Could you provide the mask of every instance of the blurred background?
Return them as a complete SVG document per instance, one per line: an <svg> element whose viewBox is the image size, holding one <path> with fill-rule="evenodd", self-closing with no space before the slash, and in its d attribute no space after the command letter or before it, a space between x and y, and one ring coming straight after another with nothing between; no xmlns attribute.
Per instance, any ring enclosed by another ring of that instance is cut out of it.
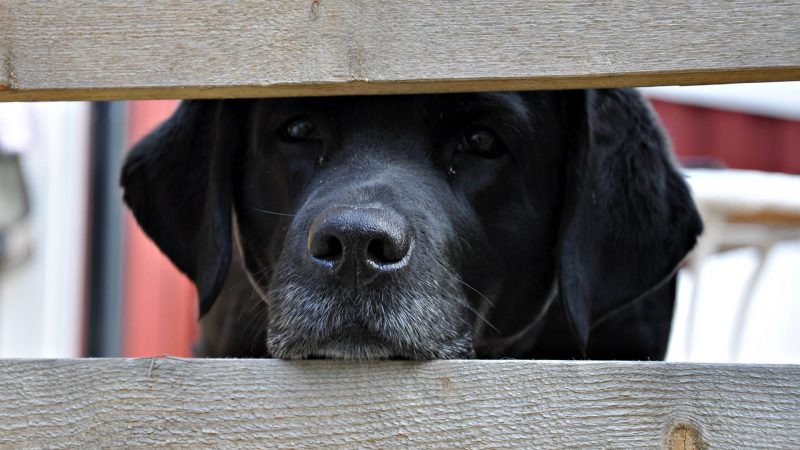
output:
<svg viewBox="0 0 800 450"><path fill-rule="evenodd" d="M173 112L177 101L133 101L129 102L0 103L0 357L150 356L168 354L189 357L196 334L195 289L145 237L123 205L117 180L120 164L130 146ZM669 133L677 159L683 165L708 230L679 275L679 293L668 360L706 362L800 363L800 83L642 88Z"/></svg>

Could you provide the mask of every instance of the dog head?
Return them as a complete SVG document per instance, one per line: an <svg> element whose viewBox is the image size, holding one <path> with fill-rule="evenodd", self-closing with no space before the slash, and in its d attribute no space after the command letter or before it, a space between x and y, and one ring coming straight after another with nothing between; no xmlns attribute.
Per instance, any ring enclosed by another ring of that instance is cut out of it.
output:
<svg viewBox="0 0 800 450"><path fill-rule="evenodd" d="M503 356L508 340L534 336L530 328L554 301L559 301L578 348L586 348L593 324L669 281L702 227L684 182L675 170L664 139L649 109L633 90L586 91L247 100L185 101L168 121L138 144L129 156L121 175L126 200L142 227L173 262L194 281L198 289L201 315L212 308L228 273L233 251L239 251L252 286L268 307L267 348L272 356L287 358L328 357L363 359L396 357L418 359Z"/></svg>

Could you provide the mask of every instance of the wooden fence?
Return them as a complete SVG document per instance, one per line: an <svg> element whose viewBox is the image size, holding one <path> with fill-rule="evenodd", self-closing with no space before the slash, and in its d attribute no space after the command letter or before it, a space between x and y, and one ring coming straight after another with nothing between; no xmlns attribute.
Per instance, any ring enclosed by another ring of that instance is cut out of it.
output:
<svg viewBox="0 0 800 450"><path fill-rule="evenodd" d="M784 447L800 449L800 366L761 366L614 362L492 361L459 361L354 363L350 362L210 359L145 359L0 361L0 447L101 448L165 445L187 447L305 447L342 446L454 448L542 447L549 448L649 448L661 446L673 449Z"/></svg>
<svg viewBox="0 0 800 450"><path fill-rule="evenodd" d="M281 96L573 88L800 80L800 4L796 1L582 1L473 0L438 2L422 0L287 0L220 2L209 0L107 2L102 0L24 1L0 1L0 101ZM678 449L777 447L800 448L800 367L606 362L470 361L352 363L254 360L190 360L170 359L0 360L0 446L5 447L273 447L369 446L462 447L664 447Z"/></svg>
<svg viewBox="0 0 800 450"><path fill-rule="evenodd" d="M224 2L209 0L107 2L103 0L22 1L0 1L0 74L1 100L120 99L322 95L696 84L800 79L800 8L796 0L693 1L645 2L636 0L586 2L582 1L472 0L438 2L426 0L281 0Z"/></svg>

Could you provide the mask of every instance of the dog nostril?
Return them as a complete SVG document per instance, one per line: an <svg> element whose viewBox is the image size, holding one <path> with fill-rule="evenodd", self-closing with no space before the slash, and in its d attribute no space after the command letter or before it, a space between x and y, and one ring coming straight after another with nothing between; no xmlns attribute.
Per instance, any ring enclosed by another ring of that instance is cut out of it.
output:
<svg viewBox="0 0 800 450"><path fill-rule="evenodd" d="M335 237L331 236L327 242L327 252L323 255L318 256L321 258L335 260L341 256L343 251L343 247L340 240Z"/></svg>
<svg viewBox="0 0 800 450"><path fill-rule="evenodd" d="M401 243L388 243L388 244L381 239L375 239L370 241L366 250L367 258L374 263L379 264L390 264L399 262L404 258L407 253L407 251Z"/></svg>
<svg viewBox="0 0 800 450"><path fill-rule="evenodd" d="M332 261L338 260L342 256L343 248L341 241L334 236L330 236L326 239L317 239L316 245L312 245L310 249L311 253L315 258Z"/></svg>
<svg viewBox="0 0 800 450"><path fill-rule="evenodd" d="M384 246L382 240L373 240L368 244L367 249L367 255L368 259L378 263L387 263L392 262L386 260L384 253Z"/></svg>

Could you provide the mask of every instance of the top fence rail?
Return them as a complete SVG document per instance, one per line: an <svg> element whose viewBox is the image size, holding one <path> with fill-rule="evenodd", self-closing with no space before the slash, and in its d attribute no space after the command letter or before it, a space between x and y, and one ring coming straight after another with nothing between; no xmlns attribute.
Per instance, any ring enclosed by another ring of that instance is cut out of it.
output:
<svg viewBox="0 0 800 450"><path fill-rule="evenodd" d="M0 101L287 96L573 88L800 80L800 4L796 1L674 1L670 2L481 0L434 2L423 0L390 0L375 2L356 0L283 0L224 2L200 0L106 2L101 0L26 1L6 0L0 3Z"/></svg>

